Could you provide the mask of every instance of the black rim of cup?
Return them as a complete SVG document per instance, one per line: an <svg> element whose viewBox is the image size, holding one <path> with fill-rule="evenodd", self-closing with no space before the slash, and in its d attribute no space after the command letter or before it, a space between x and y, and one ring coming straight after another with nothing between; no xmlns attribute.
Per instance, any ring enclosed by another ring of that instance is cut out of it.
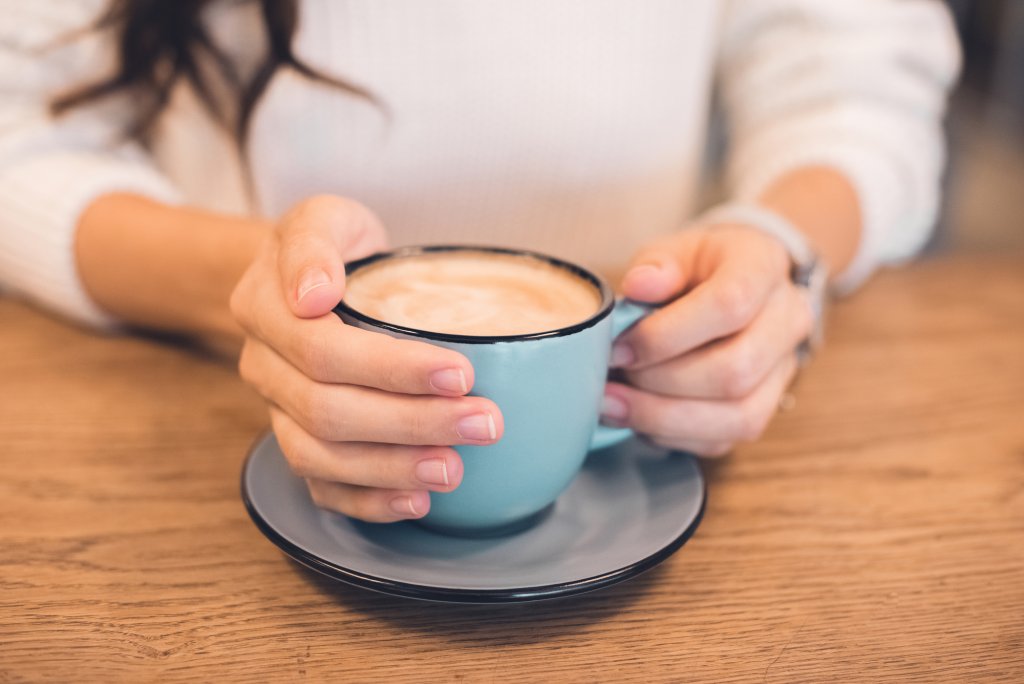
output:
<svg viewBox="0 0 1024 684"><path fill-rule="evenodd" d="M542 261L571 273L595 286L601 295L601 304L597 312L581 322L561 328L533 333L499 336L481 336L454 334L429 331L398 325L376 319L353 308L342 301L333 309L339 316L343 314L378 328L409 336L440 341L476 344L536 340L571 335L594 326L610 314L615 302L614 293L604 280L578 265L544 254L527 250L489 246L465 245L431 245L427 246L411 246L374 254L346 264L346 272L349 276L361 268L384 260L447 252L470 252L525 257Z"/></svg>

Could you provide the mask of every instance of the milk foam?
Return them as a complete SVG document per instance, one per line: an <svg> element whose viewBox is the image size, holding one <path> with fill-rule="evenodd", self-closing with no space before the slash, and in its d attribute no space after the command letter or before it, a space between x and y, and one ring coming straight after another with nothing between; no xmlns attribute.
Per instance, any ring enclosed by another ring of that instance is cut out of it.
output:
<svg viewBox="0 0 1024 684"><path fill-rule="evenodd" d="M600 292L591 283L561 268L535 258L484 252L461 251L417 255L388 259L360 269L348 277L344 300L352 308L378 320L424 331L477 336L499 336L536 333L559 329L584 321L599 310L601 302Z"/></svg>

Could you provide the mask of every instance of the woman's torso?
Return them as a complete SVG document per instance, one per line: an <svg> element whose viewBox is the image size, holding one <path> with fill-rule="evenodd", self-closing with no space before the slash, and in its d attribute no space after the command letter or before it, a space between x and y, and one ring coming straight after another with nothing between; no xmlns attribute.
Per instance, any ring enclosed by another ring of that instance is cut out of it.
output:
<svg viewBox="0 0 1024 684"><path fill-rule="evenodd" d="M504 244L538 249L576 260L607 273L616 273L638 245L678 226L692 209L703 149L718 16L716 0L621 2L617 0L521 0L517 2L346 0L302 0L294 47L297 55L315 69L372 91L384 107L286 70L278 71L255 111L248 146L258 211L274 217L311 193L335 193L359 200L381 215L394 244L452 242ZM154 155L190 201L216 210L246 210L244 184L230 142L205 119L200 106L186 93L178 93L156 136ZM260 25L252 6L226 6L209 18L217 41L233 44L241 59L253 53Z"/></svg>

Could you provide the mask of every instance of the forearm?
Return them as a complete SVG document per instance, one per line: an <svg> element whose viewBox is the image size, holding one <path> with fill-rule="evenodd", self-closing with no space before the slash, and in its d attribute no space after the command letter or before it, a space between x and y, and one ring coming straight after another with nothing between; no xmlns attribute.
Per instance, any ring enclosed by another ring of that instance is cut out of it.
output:
<svg viewBox="0 0 1024 684"><path fill-rule="evenodd" d="M189 208L167 206L139 196L124 194L112 194L99 197L82 215L76 233L75 254L82 283L89 294L100 307L129 325L153 330L183 334L220 349L237 347L243 334L230 316L228 304L232 289L255 255L270 226L265 222L221 215Z"/></svg>
<svg viewBox="0 0 1024 684"><path fill-rule="evenodd" d="M736 195L743 200L759 198L791 218L812 237L829 260L836 287L847 292L861 283L878 265L909 258L926 240L937 210L943 139L941 121L946 96L959 68L956 32L948 9L941 2L808 2L804 0L773 0L762 2L730 2L723 18L718 57L719 94L728 122L729 143L728 176ZM844 246L833 244L835 235L856 236ZM859 216L857 231L849 230L851 215ZM780 169L803 169L780 179Z"/></svg>
<svg viewBox="0 0 1024 684"><path fill-rule="evenodd" d="M814 166L798 169L783 176L769 186L759 197L760 203L788 218L807 238L828 265L832 275L841 273L851 261L857 250L861 232L861 214L856 193L849 181L839 172L830 168Z"/></svg>

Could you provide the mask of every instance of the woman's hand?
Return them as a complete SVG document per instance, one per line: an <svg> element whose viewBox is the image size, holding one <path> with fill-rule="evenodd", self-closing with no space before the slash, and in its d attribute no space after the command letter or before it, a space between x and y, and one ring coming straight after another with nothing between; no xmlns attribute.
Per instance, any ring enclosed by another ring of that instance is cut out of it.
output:
<svg viewBox="0 0 1024 684"><path fill-rule="evenodd" d="M473 367L463 355L430 344L396 339L343 324L331 310L344 295L344 262L365 256L386 247L385 233L378 219L360 204L325 195L301 202L277 225L231 295L231 311L247 335L239 364L241 376L268 400L273 429L294 473L306 478L313 500L320 506L369 521L385 522L422 517L429 509L429 491L448 492L460 484L463 464L451 444L484 445L496 442L503 432L502 416L496 405L485 398L465 396L473 385Z"/></svg>
<svg viewBox="0 0 1024 684"><path fill-rule="evenodd" d="M614 346L612 364L623 369L628 384L610 382L606 390L603 419L608 424L632 427L658 445L709 456L726 454L736 442L756 440L770 421L797 368L796 349L812 330L813 316L809 298L790 279L790 260L782 244L762 231L737 225L721 225L685 231L643 249L635 258L622 283L625 296L642 302L671 302L627 331Z"/></svg>

